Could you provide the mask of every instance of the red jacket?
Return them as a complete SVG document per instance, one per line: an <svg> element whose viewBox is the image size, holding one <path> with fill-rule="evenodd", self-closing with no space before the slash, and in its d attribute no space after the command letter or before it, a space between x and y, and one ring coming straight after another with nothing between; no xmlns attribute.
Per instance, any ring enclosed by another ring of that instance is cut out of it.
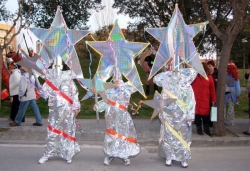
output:
<svg viewBox="0 0 250 171"><path fill-rule="evenodd" d="M211 113L210 112L211 103L215 103L216 101L216 96L214 83L213 78L210 74L208 75L207 75L209 80L207 80L199 74L198 74L196 78L191 85L193 85L192 86L194 93L196 102L195 113L200 115L207 116Z"/></svg>

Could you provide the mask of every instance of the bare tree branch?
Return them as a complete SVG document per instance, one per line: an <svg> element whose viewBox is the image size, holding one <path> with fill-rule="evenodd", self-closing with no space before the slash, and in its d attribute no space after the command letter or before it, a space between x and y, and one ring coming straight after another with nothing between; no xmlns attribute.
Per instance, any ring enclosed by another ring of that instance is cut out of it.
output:
<svg viewBox="0 0 250 171"><path fill-rule="evenodd" d="M20 32L21 32L22 28L24 28L27 23L30 16L30 12L32 7L30 6L29 5L29 10L27 16L26 15L25 20L23 24L22 10L23 0L20 0L18 3L18 10L17 17L13 20L13 24L9 30L8 30L4 39L4 47L7 47ZM17 24L17 23L20 19L20 25L17 31L13 34L9 40L8 42L7 39L7 38L11 33Z"/></svg>
<svg viewBox="0 0 250 171"><path fill-rule="evenodd" d="M210 27L212 28L213 32L218 38L222 40L223 34L219 31L217 26L215 24L209 11L208 4L207 0L201 0L203 9L204 9L204 12L209 22Z"/></svg>

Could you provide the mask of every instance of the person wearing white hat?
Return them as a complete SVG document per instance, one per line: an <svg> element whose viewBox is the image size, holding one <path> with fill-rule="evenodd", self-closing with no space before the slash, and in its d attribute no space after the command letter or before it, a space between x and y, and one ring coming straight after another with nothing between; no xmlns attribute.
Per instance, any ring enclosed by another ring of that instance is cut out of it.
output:
<svg viewBox="0 0 250 171"><path fill-rule="evenodd" d="M32 126L42 126L42 120L40 112L36 102L36 98L34 82L34 78L29 76L28 69L22 66L21 66L20 70L22 74L22 76L19 85L19 94L18 92L20 103L18 113L15 119L15 121L9 123L10 126L21 126L21 122L26 112L28 106L30 106L32 109L35 115L36 122L32 124L34 125Z"/></svg>
<svg viewBox="0 0 250 171"><path fill-rule="evenodd" d="M8 65L8 70L9 70L11 74L9 80L9 91L10 95L11 109L10 118L13 122L15 119L16 115L17 115L20 103L18 94L19 90L19 85L21 77L21 75L20 70L19 70L17 65L14 64L13 60L10 58L8 58L12 60ZM26 121L25 120L23 117L22 122Z"/></svg>

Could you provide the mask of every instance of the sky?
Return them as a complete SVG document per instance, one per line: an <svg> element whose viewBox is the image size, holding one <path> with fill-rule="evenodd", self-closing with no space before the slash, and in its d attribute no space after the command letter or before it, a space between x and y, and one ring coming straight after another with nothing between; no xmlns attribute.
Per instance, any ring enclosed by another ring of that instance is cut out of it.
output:
<svg viewBox="0 0 250 171"><path fill-rule="evenodd" d="M131 21L131 19L126 15L120 14L115 18L113 19L115 20L117 19L119 24L121 28L126 28L129 21ZM17 0L9 0L6 2L6 6L8 10L13 11L17 10L18 5L17 4ZM94 20L93 19L93 15L92 15L89 20L88 24L90 27L90 29L89 30L93 32L97 30L98 28ZM112 0L111 0L112 2L114 1Z"/></svg>

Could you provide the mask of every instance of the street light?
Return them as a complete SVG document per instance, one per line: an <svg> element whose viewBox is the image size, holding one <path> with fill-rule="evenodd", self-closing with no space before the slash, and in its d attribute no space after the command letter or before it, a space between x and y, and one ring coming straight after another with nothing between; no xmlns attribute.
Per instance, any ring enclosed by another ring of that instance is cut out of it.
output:
<svg viewBox="0 0 250 171"><path fill-rule="evenodd" d="M247 43L248 42L246 38L244 38L245 39L242 39L243 44L244 42L244 50L243 63L243 77L245 73L245 43ZM243 79L243 84L245 87L245 79Z"/></svg>

